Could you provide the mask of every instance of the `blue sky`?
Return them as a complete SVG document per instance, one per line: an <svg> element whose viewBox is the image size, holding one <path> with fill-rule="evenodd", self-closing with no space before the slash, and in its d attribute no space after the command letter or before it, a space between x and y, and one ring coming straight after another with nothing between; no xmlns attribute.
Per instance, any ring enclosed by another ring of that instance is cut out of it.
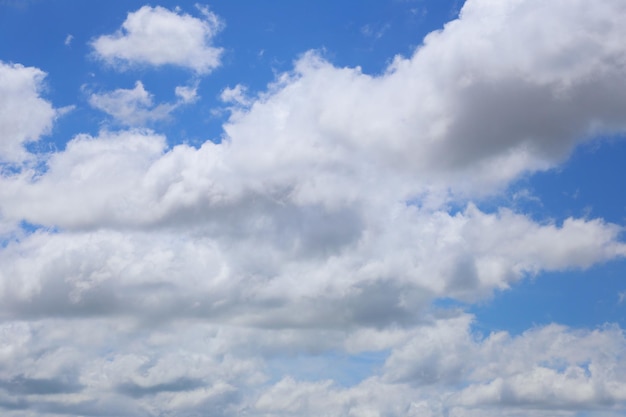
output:
<svg viewBox="0 0 626 417"><path fill-rule="evenodd" d="M161 1L0 0L0 410L6 416L448 416L620 416L626 411L626 323L624 158L626 90L625 6L621 0L466 0L373 0L354 2Z"/></svg>

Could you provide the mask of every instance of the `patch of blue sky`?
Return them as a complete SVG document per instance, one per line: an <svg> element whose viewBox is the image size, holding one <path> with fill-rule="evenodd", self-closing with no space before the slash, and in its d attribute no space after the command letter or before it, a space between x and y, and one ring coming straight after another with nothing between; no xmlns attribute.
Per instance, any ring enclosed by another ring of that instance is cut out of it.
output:
<svg viewBox="0 0 626 417"><path fill-rule="evenodd" d="M290 70L294 59L308 50L324 50L328 59L338 66L361 66L365 73L379 74L396 54L410 55L426 33L437 29L455 13L454 1L431 2L426 6L418 1L389 1L367 0L359 2L340 2L325 0L314 2L284 2L278 7L269 7L262 2L237 1L214 3L211 8L226 20L229 29L220 36L225 45L246 45L242 50L227 51L227 64L245 63L261 71L266 77L275 71L281 72ZM264 65L257 64L257 56ZM245 68L247 75L250 68Z"/></svg>
<svg viewBox="0 0 626 417"><path fill-rule="evenodd" d="M548 215L558 219L570 217L602 218L608 222L623 224L626 219L626 195L623 191L626 187L626 178L621 174L626 156L626 147L623 142L614 137L608 137L603 141L582 145L575 150L569 159L560 166L550 171L536 174L527 180L530 189L539 199L541 203L541 210Z"/></svg>
<svg viewBox="0 0 626 417"><path fill-rule="evenodd" d="M626 304L620 294L626 291L626 260L619 259L584 270L571 270L558 272L542 273L537 276L528 276L509 289L496 293L492 298L469 309L477 318L477 326L486 330L506 330L516 334L528 328L555 322L575 327L595 327L612 322L624 327L626 323ZM626 159L626 146L610 138L602 143L591 145L583 145L576 149L568 161L549 171L535 174L514 184L507 198L512 208L542 222L550 221L560 225L567 218L599 218L622 226L626 217L626 178L619 174ZM478 204L481 209L488 212L502 206L503 200Z"/></svg>
<svg viewBox="0 0 626 417"><path fill-rule="evenodd" d="M25 220L22 220L19 225L21 230L27 233L33 233L39 230L45 229L46 230L54 231L53 229L48 227L44 228L43 226L31 223Z"/></svg>
<svg viewBox="0 0 626 417"><path fill-rule="evenodd" d="M489 300L470 306L467 311L476 316L475 329L487 334L493 331L505 330L513 334L519 334L530 328L556 323L576 328L596 328L609 323L615 323L626 328L626 303L621 295L626 289L626 260L621 260L595 266L587 270L543 273L540 277L530 277L522 280L511 288L497 293Z"/></svg>
<svg viewBox="0 0 626 417"><path fill-rule="evenodd" d="M331 380L338 386L348 388L356 385L373 375L379 374L382 367L389 354L388 350L372 352L364 352L352 355L341 352L329 352L321 354L282 356L268 360L267 365L271 383L275 383L287 375L297 380L314 382L319 381Z"/></svg>
<svg viewBox="0 0 626 417"><path fill-rule="evenodd" d="M8 233L0 234L0 248L5 248L11 244L19 241L25 237L41 231L47 233L51 234L58 233L58 229L55 227L46 227L39 225L31 223L25 220L21 220L15 229L9 231Z"/></svg>

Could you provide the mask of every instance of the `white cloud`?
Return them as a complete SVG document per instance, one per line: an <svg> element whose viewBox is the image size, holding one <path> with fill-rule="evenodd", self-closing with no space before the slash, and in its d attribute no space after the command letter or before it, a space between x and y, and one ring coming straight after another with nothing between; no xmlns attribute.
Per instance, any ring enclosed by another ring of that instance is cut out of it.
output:
<svg viewBox="0 0 626 417"><path fill-rule="evenodd" d="M410 60L397 59L393 71L376 78L348 69L338 69L311 53L298 61L295 74L285 74L273 87L231 118L222 144L206 143L198 149L183 145L167 150L165 138L148 131L104 132L97 138L79 134L63 151L50 155L45 173L26 172L2 179L0 206L7 221L22 221L86 234L70 234L72 241L85 241L78 246L83 271L95 271L108 285L101 287L74 271L71 263L60 276L78 278L65 284L68 296L42 303L60 311L73 311L69 302L85 291L106 289L111 297L136 297L125 285L134 280L101 264L101 256L123 259L137 271L148 250L185 259L188 246L209 254L210 264L197 265L190 257L185 276L196 277L205 267L216 272L216 277L228 276L221 314L231 322L263 326L385 326L416 321L435 297L451 297L468 301L479 299L528 275L543 271L585 267L624 255L624 246L618 239L621 228L598 220L567 219L562 226L535 223L525 216L505 209L488 215L470 204L464 212L452 215L446 212L447 188L467 185L456 173L471 174L470 189L479 189L494 180L499 183L539 163L532 151L520 150L516 143L488 147L463 163L437 167L425 157L441 150L444 143L452 154L460 137L450 136L446 126L429 123L430 106L419 106L406 88L427 88L422 76L431 81L441 73L428 70L430 41ZM31 255L39 261L20 265L7 256L5 270L35 269L27 286L6 292L8 298L27 301L55 282L56 275L46 275L61 255L46 248L62 247L66 257L72 243L54 235L39 237ZM150 95L139 82L133 89L92 96L91 102L127 124L139 124L160 117ZM128 235L128 246L120 245L118 232L131 229L160 234L171 228L178 230L184 245L171 247L168 234L148 240ZM188 302L189 290L183 280L162 299L173 305ZM239 285L255 289L245 309L238 309ZM491 171L511 158L518 159L518 151L525 155L510 172ZM242 100L243 90L241 86L224 91L224 100ZM423 129L406 130L400 120L424 122ZM474 21L465 15L450 27L466 25L473 29ZM177 277L183 264L164 265ZM444 105L451 123L459 115ZM193 97L190 90L178 90L180 98ZM149 272L157 280L149 285L162 285L160 275ZM433 37L456 39L445 31ZM208 307L199 301L200 314L205 314ZM266 307L270 300L279 301L274 309ZM94 240L100 242L95 248L85 242ZM422 152L410 152L419 143ZM416 203L407 206L408 197Z"/></svg>
<svg viewBox="0 0 626 417"><path fill-rule="evenodd" d="M94 93L90 95L89 100L90 105L109 114L116 120L125 125L134 126L140 126L150 122L166 119L171 111L173 110L172 106L164 105L154 106L152 95L146 91L142 83L138 80L133 89L118 89L108 93L104 93L100 94Z"/></svg>
<svg viewBox="0 0 626 417"><path fill-rule="evenodd" d="M254 408L264 415L318 415L326 412L332 415L379 416L538 416L545 417L557 415L575 416L585 409L597 415L617 416L626 399L626 380L621 369L611 368L626 351L626 340L621 330L613 326L591 331L580 331L555 325L537 328L515 337L503 332L493 333L482 340L469 332L470 317L462 316L457 318L440 320L432 325L417 329L411 338L391 354L381 376L375 376L349 388L335 386L331 381L298 381L288 377L275 384L260 397Z"/></svg>
<svg viewBox="0 0 626 417"><path fill-rule="evenodd" d="M44 227L29 235L9 236L0 250L0 367L0 404L27 405L31 414L53 407L61 415L111 414L133 416L169 414L191 416L210 409L218 415L477 416L571 416L582 410L623 411L626 400L625 338L621 329L609 326L595 330L577 330L555 325L535 328L515 337L503 331L481 336L471 331L472 317L460 312L432 312L431 303L441 296L474 303L531 274L590 266L626 255L620 226L597 219L567 219L561 223L539 222L504 207L488 214L467 201L502 188L524 172L554 166L579 142L600 131L622 131L625 121L619 111L626 98L618 81L624 76L624 4L617 0L603 2L518 0L514 2L469 0L458 19L430 36L411 58L397 58L385 75L368 76L355 69L335 67L312 52L300 58L293 73L284 74L264 93L249 98L241 85L223 91L222 100L238 105L225 128L222 143L168 148L166 138L146 129L76 135L63 150L46 156L44 170L26 169L0 177L0 210L3 224L14 225L24 220ZM199 59L140 54L142 30L156 21L197 24L200 20L160 8L145 7L129 15L121 34L96 40L115 46L108 58L156 64L173 63L207 73L212 66ZM297 369L276 375L271 361L309 355L323 362L326 355L356 356L370 352L379 353L382 363L367 370L365 379L343 387L320 367L317 378L301 378ZM139 81L134 88L92 95L90 102L123 123L137 126L162 117L150 94ZM52 112L34 133L19 133L11 146L16 147L47 130L54 110L28 89L35 103ZM198 94L195 85L175 89L180 104L193 102ZM451 215L448 203L463 204L467 208ZM30 108L22 107L14 118L30 116ZM216 30L206 9L204 24ZM39 72L30 68L28 86Z"/></svg>
<svg viewBox="0 0 626 417"><path fill-rule="evenodd" d="M35 67L25 67L21 65L4 63L0 61L0 162L18 163L31 156L24 149L25 144L37 141L41 136L50 132L54 120L59 114L48 101L44 100L40 95L43 88L45 73Z"/></svg>
<svg viewBox="0 0 626 417"><path fill-rule="evenodd" d="M180 99L174 103L164 103L157 105L154 104L153 95L146 91L142 82L137 81L133 89L117 89L111 92L103 93L92 93L89 97L89 104L93 107L102 111L112 116L115 121L123 125L139 127L160 121L168 120L172 112L182 105L193 103L197 98L197 87L191 86L177 86L175 89L175 95Z"/></svg>
<svg viewBox="0 0 626 417"><path fill-rule="evenodd" d="M41 303L60 311L72 311L71 294L87 290L96 292L80 308L92 308L91 301L102 307L100 291L104 289L112 300L125 299L133 306L142 306L146 293L131 291L137 276L158 287L167 281L169 291L155 294L159 306L197 303L198 309L179 311L184 316L209 314L214 297L219 295L221 320L251 325L342 328L356 326L386 326L417 321L434 297L451 297L472 302L527 276L547 270L582 268L626 254L626 246L618 240L621 228L598 220L567 219L561 226L537 223L522 215L505 210L489 215L472 206L454 216L442 210L431 211L388 201L359 200L333 208L294 200L281 189L260 191L234 179L226 166L230 156L220 145L206 144L198 150L181 145L165 153L165 138L146 132L134 131L116 134L104 133L99 137L79 136L69 143L65 151L51 157L46 174L30 179L26 173L2 180L0 191L1 209L7 219L59 227L73 233L41 234L5 247L2 268L7 274L29 276L23 287L5 290L6 307L23 299L26 309ZM48 286L67 292L68 296L45 301ZM175 283L155 272L171 270ZM147 306L132 314L158 314ZM120 267L106 263L106 259L124 260ZM144 260L163 258L163 265L150 261L143 270ZM37 261L22 262L15 252ZM248 288L245 307L238 304ZM94 276L105 281L92 287ZM64 286L57 283L58 277L66 277ZM80 264L66 262L74 256ZM108 313L119 307L115 301ZM202 275L205 287L197 284ZM45 207L35 202L46 201Z"/></svg>
<svg viewBox="0 0 626 417"><path fill-rule="evenodd" d="M361 73L358 69L336 68L315 54L309 54L297 62L295 72L284 77L262 104L252 108L246 119L237 118L227 131L235 143L255 149L254 137L263 142L265 152L279 155L286 146L306 146L283 143L294 137L318 147L326 144L339 152L343 151L414 174L422 181L475 192L504 184L526 171L545 169L561 161L576 144L601 131L622 131L625 120L615 109L626 103L626 91L622 91L624 48L619 45L624 33L619 21L622 14L620 2L610 1L599 7L588 7L585 2L568 3L566 12L561 2L541 2L491 3L470 0L462 11L460 19L449 23L443 31L432 33L410 59L398 57L384 76L372 77ZM558 24L542 23L542 31L536 31L536 8L541 8L541 20L560 16ZM266 137L275 137L276 152L267 149ZM599 32L599 27L612 29Z"/></svg>
<svg viewBox="0 0 626 417"><path fill-rule="evenodd" d="M65 39L64 43L67 47L68 46L72 43L74 36L70 34L68 34Z"/></svg>
<svg viewBox="0 0 626 417"><path fill-rule="evenodd" d="M493 404L563 409L609 408L614 404L623 404L626 399L626 381L623 377L622 365L613 358L623 356L626 343L622 330L614 325L591 331L575 331L556 324L528 331L519 337L513 338L504 333L494 333L481 343L474 359L477 366L472 371L470 378L475 382L458 394L455 401L462 405L484 407Z"/></svg>
<svg viewBox="0 0 626 417"><path fill-rule="evenodd" d="M198 84L188 86L177 86L175 89L175 93L177 97L181 100L181 102L186 104L195 102L199 98L197 92Z"/></svg>
<svg viewBox="0 0 626 417"><path fill-rule="evenodd" d="M547 417L556 415L575 416L579 410L587 410L599 415L619 415L618 406L624 403L626 383L621 359L626 352L626 341L622 332L613 326L586 332L554 325L533 329L516 337L499 331L482 338L470 333L471 317L462 316L450 319L442 319L408 332L408 336L398 343L381 372L351 386L343 387L328 379L308 381L287 375L277 381L270 380L267 358L281 352L263 350L263 343L285 333L219 325L206 321L180 321L149 329L132 320L94 318L79 320L47 319L0 324L0 354L4 364L0 378L0 399L5 403L27 399L30 410L53 408L67 415L91 414L111 412L111 404L116 404L118 415L138 416L164 413L191 416L209 408L223 415L276 416L280 415L419 416L526 416ZM404 372L410 369L413 378L399 383L388 380L397 371ZM460 365L450 368L450 361L458 361ZM460 390L458 383L460 376L465 382Z"/></svg>
<svg viewBox="0 0 626 417"><path fill-rule="evenodd" d="M228 87L223 90L220 95L220 99L225 103L237 104L241 106L246 106L251 104L251 99L247 95L247 88L241 84L237 84L235 87L231 88Z"/></svg>
<svg viewBox="0 0 626 417"><path fill-rule="evenodd" d="M100 36L92 42L96 55L101 59L121 69L127 64L145 64L157 66L174 65L189 68L200 74L207 74L220 65L222 49L213 46L212 41L223 25L220 19L206 8L200 8L203 18L198 18L182 13L178 10L171 11L162 7L143 6L139 10L129 13L120 30L113 34Z"/></svg>

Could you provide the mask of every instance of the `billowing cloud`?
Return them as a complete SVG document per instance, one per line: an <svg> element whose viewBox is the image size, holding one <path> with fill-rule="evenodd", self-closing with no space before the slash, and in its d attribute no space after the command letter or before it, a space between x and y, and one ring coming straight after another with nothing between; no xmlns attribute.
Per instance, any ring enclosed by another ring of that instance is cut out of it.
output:
<svg viewBox="0 0 626 417"><path fill-rule="evenodd" d="M625 354L626 342L622 331L614 326L592 331L578 331L555 325L533 329L515 337L503 332L493 333L483 339L467 330L472 320L468 315L452 319L444 319L418 329L390 355L381 374L348 388L334 385L331 380L315 381L300 381L287 377L278 382L260 396L255 406L264 415L317 415L321 414L366 416L372 409L381 415L398 416L528 416L577 415L580 410L595 411L600 415L616 416L625 401L626 380L612 362Z"/></svg>
<svg viewBox="0 0 626 417"><path fill-rule="evenodd" d="M601 133L623 133L626 118L620 110L626 105L624 28L625 5L619 0L601 2L519 0L513 1L467 0L459 18L429 36L410 58L397 57L383 74L372 76L351 68L338 68L313 51L304 55L265 92L251 97L241 85L223 90L221 100L233 106L220 143L207 141L197 148L183 144L169 147L166 136L140 128L76 135L63 150L40 156L46 165L41 169L25 166L0 176L0 212L7 228L26 221L28 226L4 239L0 254L0 406L12 417L36 414L148 416L168 415L279 416L574 416L585 410L617 415L626 407L625 337L620 327L609 325L596 329L573 329L553 323L515 335L497 331L482 335L472 330L474 318L460 310L433 309L433 302L442 298L474 303L541 272L582 269L626 255L621 226L600 219L568 218L561 222L537 220L503 206L488 213L475 200L495 194L522 174L556 166L576 145ZM160 35L165 21L176 35L182 21L210 41L219 21L205 10L205 20L147 6L129 15L121 33L97 39L93 45L103 58L137 63L182 65L204 74L220 62L200 59L192 53L168 55L168 44L157 52L145 48L144 29ZM90 102L125 125L140 126L161 116L151 96L139 81L134 88L92 95ZM362 375L346 377L330 364L333 354L346 361L374 358ZM195 86L176 88L181 104L196 101ZM18 146L46 129L42 128L13 142ZM463 207L451 213L450 204ZM322 366L300 366L308 361Z"/></svg>
<svg viewBox="0 0 626 417"><path fill-rule="evenodd" d="M212 45L213 37L221 30L223 24L217 16L204 7L198 7L203 17L199 18L175 10L171 11L162 7L143 6L139 10L129 13L120 30L113 34L101 36L91 42L97 57L121 69L126 65L140 64L157 66L172 65L188 68L200 74L207 74L220 65L222 49Z"/></svg>
<svg viewBox="0 0 626 417"><path fill-rule="evenodd" d="M202 217L193 218L193 210L142 231L142 224L110 223L117 231L76 231L72 233L37 233L7 246L1 255L3 287L0 295L5 315L81 315L87 311L107 315L123 310L144 317L218 317L225 322L272 327L291 326L337 327L406 325L418 322L431 301L440 296L472 301L490 294L494 289L505 288L530 273L591 265L626 253L626 246L616 241L618 229L597 221L568 220L560 227L536 225L521 215L487 215L475 209L453 216L441 212L424 214L409 208L403 213L396 207L393 218L383 218L377 222L357 210L330 212L316 206L295 207L283 206L261 199L210 207ZM121 206L139 201L145 196L119 203L93 196L94 204L67 216L76 222L97 210L105 219ZM67 193L65 199L79 202L83 197ZM125 186L131 191L141 183L129 181ZM11 281L10 276L24 276L23 280ZM139 209L135 215L151 217Z"/></svg>
<svg viewBox="0 0 626 417"><path fill-rule="evenodd" d="M284 76L274 87L274 91L242 118L225 127L234 144L252 149L250 157L257 153L255 141L264 142L264 137L275 137L276 153L264 147L265 154L282 155L278 149L312 147L344 152L416 175L420 181L474 192L506 183L524 172L545 169L563 160L576 144L597 134L623 132L625 120L620 110L626 103L626 92L622 88L626 50L618 46L624 34L619 23L624 8L620 2L608 1L603 7L589 8L582 3L570 6L563 12L561 2L540 3L528 2L488 3L472 0L465 5L458 20L451 22L441 31L431 33L411 58L398 57L383 76L368 76L357 69L337 68L315 54L308 54L299 60L293 73ZM536 31L536 15L543 19L559 15L559 24L544 23L541 31ZM263 132L258 132L261 119L273 120L262 125ZM303 138L295 145L293 137ZM267 160L269 167L277 162Z"/></svg>
<svg viewBox="0 0 626 417"><path fill-rule="evenodd" d="M19 409L32 413L54 411L60 414L80 414L146 416L168 413L191 416L209 409L219 415L237 415L245 411L251 415L344 415L367 416L373 412L391 416L523 416L576 415L576 411L605 411L601 415L617 415L625 400L626 383L621 360L626 352L626 342L622 330L610 326L589 332L556 325L535 328L515 337L502 331L483 336L470 332L471 316L461 316L437 320L413 330L408 330L392 341L396 346L381 369L365 379L344 387L321 374L318 380L305 380L292 373L271 382L271 355L288 355L296 340L288 331L264 330L196 321L184 321L154 329L131 320L96 319L63 321L51 319L3 324L0 329L3 364L0 380L0 399L8 415L19 415ZM340 347L356 335L343 332L328 335L311 328L307 333L313 341L327 344L327 349ZM306 354L313 361L319 352Z"/></svg>

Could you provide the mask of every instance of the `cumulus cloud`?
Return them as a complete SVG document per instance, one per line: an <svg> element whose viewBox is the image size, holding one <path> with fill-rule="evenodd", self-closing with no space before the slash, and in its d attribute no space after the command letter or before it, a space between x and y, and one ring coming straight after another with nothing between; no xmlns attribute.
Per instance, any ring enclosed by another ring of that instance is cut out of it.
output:
<svg viewBox="0 0 626 417"><path fill-rule="evenodd" d="M176 317L219 317L223 322L270 327L312 327L333 329L352 326L381 327L418 323L434 297L455 297L461 300L475 300L490 294L495 288L504 288L529 273L582 266L625 254L626 248L616 241L614 227L596 222L574 222L561 228L534 225L523 216L513 219L473 212L460 215L404 213L399 220L354 222L360 212L327 212L317 207L278 207L268 202L248 200L245 209L235 207L242 202L215 207L208 206L206 215L193 219L193 211L183 211L178 219L156 225L164 229L156 233L153 225L143 232L140 221L126 222L110 218L109 226L121 231L80 231L86 224L72 233L38 233L8 245L1 254L3 287L0 293L5 315L81 315L87 311L107 315L126 310L133 315L164 319ZM120 207L131 207L146 196L124 201L113 197L98 198L95 191L85 196L69 193L63 195L69 201L92 197L93 204L67 216L75 223L98 211L104 220ZM128 181L124 184L128 192L141 186L141 182ZM140 208L134 208L137 219L152 216ZM485 230L504 229L503 236L493 236ZM118 192L123 193L124 174L120 174ZM86 160L85 164L98 170L99 164ZM473 232L477 230L488 236L484 240ZM12 282L9 277L17 275L25 278ZM490 222L493 229L484 229L484 222ZM391 227L387 234L375 231ZM300 231L289 230L299 224ZM60 204L52 200L50 207ZM395 230L405 228L401 235Z"/></svg>
<svg viewBox="0 0 626 417"><path fill-rule="evenodd" d="M205 321L179 322L148 331L131 320L100 319L70 320L51 319L1 324L0 331L3 365L0 380L0 400L6 409L10 403L22 405L22 410L32 413L54 410L63 415L111 413L111 403L119 415L138 416L168 413L191 416L210 409L218 415L237 415L243 412L252 415L345 415L432 416L532 416L575 415L577 410L606 411L600 415L619 415L617 406L624 403L626 382L620 360L626 352L626 340L618 328L610 326L594 330L578 330L556 325L535 328L517 336L499 331L482 337L470 332L471 316L435 320L420 328L406 331L380 371L351 386L341 386L327 378L311 381L288 374L274 382L269 379L270 363L264 360L265 355L286 351L294 343L283 332L259 331L252 328L226 326ZM339 333L329 345L340 346L345 337ZM324 341L322 332L311 340ZM12 416L20 413L5 409ZM259 344L250 346L250 339Z"/></svg>
<svg viewBox="0 0 626 417"><path fill-rule="evenodd" d="M470 1L465 5L458 20L449 23L443 30L431 33L411 58L397 57L384 75L373 77L351 68L336 68L316 54L308 54L298 61L294 72L283 77L274 87L273 94L252 109L245 119L226 127L235 147L239 136L246 137L245 146L252 147L251 129L258 129L261 118L270 120L254 138L277 137L272 143L281 149L297 146L301 149L305 144L286 144L303 131L308 132L301 141L310 144L331 138L334 152L346 151L417 175L421 180L472 192L504 184L524 172L545 169L561 161L576 144L598 133L621 132L625 121L618 110L626 101L626 93L621 89L624 70L624 49L618 46L623 34L618 19L624 14L621 3L612 1L593 9L580 2L563 11L561 2L542 3L536 2L493 3ZM538 33L536 18L549 19L560 15L558 24L545 23Z"/></svg>
<svg viewBox="0 0 626 417"><path fill-rule="evenodd" d="M92 45L97 57L119 68L124 68L124 65L143 64L156 66L173 65L188 68L199 74L207 74L220 65L222 49L212 45L214 36L221 30L223 24L219 18L207 9L200 7L202 18L195 17L177 10L171 11L162 7L143 6L139 10L129 13L121 28L113 34L100 36L93 41Z"/></svg>
<svg viewBox="0 0 626 417"><path fill-rule="evenodd" d="M141 128L76 135L63 150L46 155L43 170L26 166L0 176L0 219L9 226L27 222L37 230L5 238L0 252L0 404L12 417L44 412L71 415L111 413L124 416L197 415L210 409L213 415L485 416L574 415L584 409L620 413L626 405L625 339L621 329L609 325L595 330L573 329L555 324L531 329L517 336L497 331L483 336L471 330L474 318L458 310L433 310L432 301L447 297L472 304L533 274L590 266L626 255L621 226L598 219L569 218L561 222L538 221L505 207L487 213L470 201L500 190L523 173L555 166L579 143L600 132L624 132L626 93L619 82L626 71L623 20L626 8L620 0L602 2L518 0L514 1L468 0L458 19L430 35L410 58L397 57L385 73L373 76L352 68L337 68L312 51L296 61L294 71L280 75L267 91L250 97L241 85L223 90L222 101L235 105L220 142L168 147L166 136ZM220 22L206 9L203 19L147 6L129 15L120 33L99 38L92 45L104 60L183 65L204 74L219 64L219 52L208 45ZM92 95L89 102L125 125L139 127L172 111L155 103L140 81L133 88ZM283 358L325 358L336 353L348 359L370 352L381 358L361 379L343 384L322 366L308 379L299 370L276 367ZM166 23L176 39L182 24L195 35L179 55L146 49L148 29L160 36ZM34 82L40 70L4 65L10 75L27 71L29 97L51 112L33 133L16 129L15 149L49 129L53 108L38 97ZM175 89L181 104L196 101L196 86ZM465 207L451 214L450 202Z"/></svg>
<svg viewBox="0 0 626 417"><path fill-rule="evenodd" d="M59 115L59 111L53 108L52 104L41 97L40 94L44 87L43 83L46 73L34 67L27 67L17 64L4 63L0 61L0 162L19 163L30 156L24 148L25 144L37 141L41 136L50 132L55 118Z"/></svg>
<svg viewBox="0 0 626 417"><path fill-rule="evenodd" d="M6 219L74 231L70 234L44 234L21 240L14 249L25 254L25 245L34 244L29 256L39 260L22 265L12 253L12 244L4 248L6 269L33 278L33 288L58 287L55 276L77 276L71 264L51 275L48 283L43 271L53 270L59 256L67 260L74 242L84 273L93 269L107 279L109 295L130 297L133 293L124 286L134 281L122 272L87 261L105 259L125 259L137 271L147 255L145 251L170 254L183 263L170 266L173 274L190 278L204 275L209 267L216 273L203 279L213 294L212 279L229 283L221 305L234 320L253 321L269 326L273 322L321 326L333 316L332 326L359 324L384 325L413 321L434 297L453 297L471 302L533 273L587 266L625 255L626 246L619 241L620 227L598 220L566 219L561 225L538 223L506 209L489 215L470 204L465 211L452 215L443 208L431 209L406 204L383 194L394 190L390 181L367 183L369 194L354 173L343 177L319 168L316 174L336 179L336 195L358 192L354 197L324 204L327 194L300 196L305 184L264 181L257 184L258 178L233 175L233 168L245 175L244 165L238 165L236 147L208 142L198 149L182 144L167 151L165 137L139 130L114 133L102 132L97 138L82 134L68 143L65 150L50 157L45 175L26 171L2 179L0 190L2 212ZM196 295L208 303L211 299L194 282L180 278L165 296L179 303L177 288L185 294L195 288ZM256 288L245 309L237 311L241 287ZM23 289L6 293L7 303L38 293ZM168 230L176 229L180 245L173 246ZM152 271L139 274L154 278L157 285L162 281ZM208 263L193 261L197 250ZM141 238L142 233L159 233L150 239ZM274 308L265 304L271 300L280 301ZM25 272L21 268L36 268L37 272ZM70 284L66 291L80 291ZM297 309L300 314L284 314ZM130 246L118 244L121 238Z"/></svg>
<svg viewBox="0 0 626 417"><path fill-rule="evenodd" d="M624 390L626 382L619 369L613 369L613 361L625 354L626 342L622 330L612 326L590 331L581 331L555 325L536 328L514 337L505 332L495 332L483 338L469 332L470 316L463 316L451 319L444 319L418 329L394 350L385 364L383 372L349 388L336 386L329 380L313 382L296 380L287 376L262 394L254 407L265 415L317 415L321 414L367 416L374 410L375 415L404 416L533 416L578 415L579 411L586 410L609 416L618 415L619 405L625 403Z"/></svg>

